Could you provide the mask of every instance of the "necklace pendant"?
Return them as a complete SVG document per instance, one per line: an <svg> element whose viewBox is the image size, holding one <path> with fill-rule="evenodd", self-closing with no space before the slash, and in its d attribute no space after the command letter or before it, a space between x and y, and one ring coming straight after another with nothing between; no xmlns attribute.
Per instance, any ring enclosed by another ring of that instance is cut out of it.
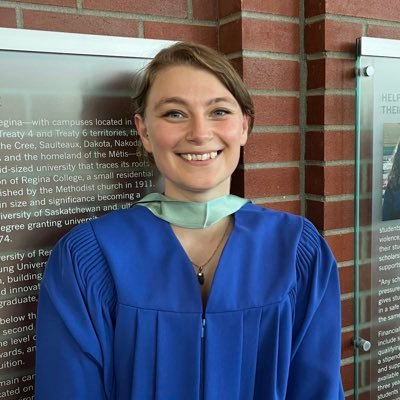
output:
<svg viewBox="0 0 400 400"><path fill-rule="evenodd" d="M201 271L198 271L197 273L197 277L200 285L203 285L205 280L204 275L205 274Z"/></svg>

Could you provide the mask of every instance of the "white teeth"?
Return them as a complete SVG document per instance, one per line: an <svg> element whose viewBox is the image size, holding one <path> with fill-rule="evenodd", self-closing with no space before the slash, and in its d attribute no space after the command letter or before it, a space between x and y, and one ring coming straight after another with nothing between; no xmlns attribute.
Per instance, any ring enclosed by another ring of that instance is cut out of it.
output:
<svg viewBox="0 0 400 400"><path fill-rule="evenodd" d="M181 157L189 161L193 161L191 160L198 161L202 161L216 158L218 154L216 151L213 151L213 152L201 154L188 154L190 153L185 154L181 154Z"/></svg>

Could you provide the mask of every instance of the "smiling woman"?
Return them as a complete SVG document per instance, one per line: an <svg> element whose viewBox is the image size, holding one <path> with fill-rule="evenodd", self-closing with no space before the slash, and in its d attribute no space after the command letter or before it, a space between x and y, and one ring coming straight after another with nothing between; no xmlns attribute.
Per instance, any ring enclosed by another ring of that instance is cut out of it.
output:
<svg viewBox="0 0 400 400"><path fill-rule="evenodd" d="M340 296L336 263L326 243L309 221L301 217L261 208L240 197L230 195L230 179L254 122L254 108L249 94L240 78L225 57L209 48L191 43L177 43L159 53L145 69L135 100L135 123L145 150L151 154L165 181L164 193L150 193L131 207L80 225L64 237L52 252L42 285L37 326L37 360L36 399L41 400L59 399L134 400L141 399L208 400L338 400L343 399L340 371Z"/></svg>
<svg viewBox="0 0 400 400"><path fill-rule="evenodd" d="M196 67L178 65L169 67L159 72L148 94L144 117L139 114L135 114L136 125L146 151L152 154L158 168L165 178L165 195L179 200L204 201L230 194L230 178L239 161L240 147L246 143L249 126L249 116L243 114L239 104L229 91L212 73Z"/></svg>

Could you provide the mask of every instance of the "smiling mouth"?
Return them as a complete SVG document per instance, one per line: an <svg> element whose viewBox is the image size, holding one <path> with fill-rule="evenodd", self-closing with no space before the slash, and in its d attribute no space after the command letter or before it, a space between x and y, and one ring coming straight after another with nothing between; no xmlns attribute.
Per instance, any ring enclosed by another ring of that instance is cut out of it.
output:
<svg viewBox="0 0 400 400"><path fill-rule="evenodd" d="M215 159L221 151L211 151L213 152L199 154L197 153L183 153L179 155L186 160L191 161L203 161L211 159Z"/></svg>

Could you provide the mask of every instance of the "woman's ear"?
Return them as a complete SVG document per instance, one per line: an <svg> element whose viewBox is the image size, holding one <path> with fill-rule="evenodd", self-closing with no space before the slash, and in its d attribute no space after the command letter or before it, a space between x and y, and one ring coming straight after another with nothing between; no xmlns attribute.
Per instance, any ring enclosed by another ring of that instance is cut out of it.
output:
<svg viewBox="0 0 400 400"><path fill-rule="evenodd" d="M134 119L136 128L142 142L144 148L148 153L152 153L152 148L151 143L148 136L145 122L143 118L140 114L135 114Z"/></svg>
<svg viewBox="0 0 400 400"><path fill-rule="evenodd" d="M243 117L242 134L240 140L240 145L243 146L245 145L247 141L249 128L250 124L250 118L248 115L244 114L243 113Z"/></svg>

